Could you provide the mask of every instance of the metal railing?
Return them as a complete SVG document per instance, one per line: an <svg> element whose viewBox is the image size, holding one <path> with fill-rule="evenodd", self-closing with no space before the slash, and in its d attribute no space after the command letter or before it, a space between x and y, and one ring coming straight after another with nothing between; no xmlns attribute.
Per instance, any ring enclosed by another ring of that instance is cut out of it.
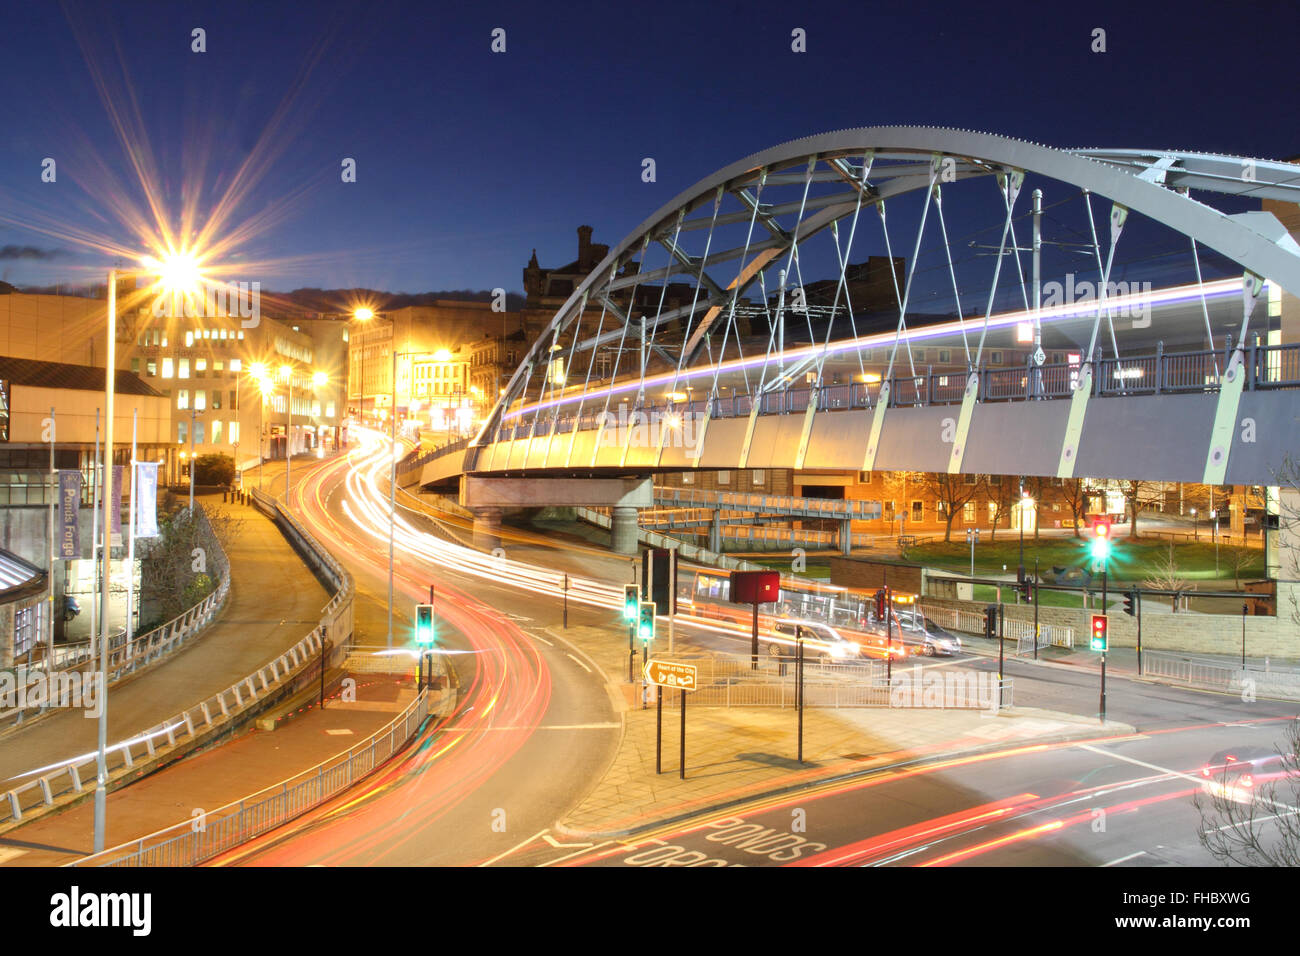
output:
<svg viewBox="0 0 1300 956"><path fill-rule="evenodd" d="M109 638L107 682L111 684L165 659L206 628L225 604L230 588L229 560L213 532L205 512L199 507L196 512L207 532L206 538L213 549L214 565L218 573L216 588L195 605L170 620L131 640L126 640L125 628L119 626ZM56 669L47 675L42 662L32 665L19 665L13 669L15 700L24 700L31 696L26 691L38 683L47 686L72 680L72 674L86 675L99 673L99 657L88 652L90 642L76 645L77 651L63 656L64 667L60 667L59 647L54 658ZM50 707L43 705L34 707L13 706L0 710L0 728L6 729L21 725L35 714L48 711Z"/></svg>
<svg viewBox="0 0 1300 956"><path fill-rule="evenodd" d="M155 867L192 866L215 857L288 822L328 800L369 775L402 750L416 734L430 713L430 692L424 689L398 717L373 735L339 755L254 794L204 814L197 826L195 820L187 820L132 841L73 862L70 866Z"/></svg>
<svg viewBox="0 0 1300 956"><path fill-rule="evenodd" d="M1106 359L1099 350L1094 360L1093 395L1130 396L1218 391L1221 375L1233 353L1228 349L1165 353L1161 342L1155 354ZM979 402L1047 400L1069 398L1079 380L1080 362L979 368ZM760 415L801 413L815 398L819 411L874 408L880 392L879 382L829 384L764 393L758 400ZM935 371L931 368L913 375L894 375L890 381L890 404L898 406L947 405L963 401L968 372L957 368ZM1244 349L1245 390L1300 388L1300 344L1250 346ZM711 419L748 416L756 398L736 394L682 402L643 403L633 407L622 405L623 414L707 414ZM549 410L536 429L518 419L520 408L516 405L488 439L500 442L533 434L547 434L552 428L591 429L599 426L601 415L589 413L556 417ZM418 459L423 464L464 445L458 444L430 452Z"/></svg>
<svg viewBox="0 0 1300 956"><path fill-rule="evenodd" d="M1300 671L1273 667L1268 663L1248 662L1244 669L1239 662L1159 651L1144 650L1142 654L1143 676L1193 687L1231 692L1250 691L1257 696L1300 701Z"/></svg>
<svg viewBox="0 0 1300 956"><path fill-rule="evenodd" d="M105 753L109 786L161 754L182 752L260 711L278 698L294 691L306 675L318 673L317 667L326 666L324 640L329 636L331 655L336 663L345 659L351 638L354 586L351 576L276 500L256 490L253 496L259 507L281 518L288 534L292 535L337 587L321 615L320 623L289 649L228 687L152 727L111 745ZM30 814L94 790L96 754L90 754L64 762L34 778L0 794L0 828L7 829L23 821Z"/></svg>
<svg viewBox="0 0 1300 956"><path fill-rule="evenodd" d="M679 559L703 565L730 570L766 570L765 566L714 552L704 548L659 533L638 528L638 539L640 543L652 548L667 548L676 549ZM607 530L611 528L612 520L610 516L591 509L579 507L575 510L579 519Z"/></svg>
<svg viewBox="0 0 1300 956"><path fill-rule="evenodd" d="M985 624L983 611L960 608L941 607L920 603L917 608L922 614L944 628L974 635L983 635ZM1074 629L1071 625L1039 624L1039 646L1056 646L1069 648L1074 646ZM1004 616L1003 623L1003 639L1027 643L1031 651L1033 646L1034 628L1033 622Z"/></svg>
<svg viewBox="0 0 1300 956"><path fill-rule="evenodd" d="M656 504L670 504L682 507L703 507L768 514L781 514L812 518L872 520L882 517L880 503L859 499L828 499L754 493L727 492L671 486L655 486L654 493Z"/></svg>

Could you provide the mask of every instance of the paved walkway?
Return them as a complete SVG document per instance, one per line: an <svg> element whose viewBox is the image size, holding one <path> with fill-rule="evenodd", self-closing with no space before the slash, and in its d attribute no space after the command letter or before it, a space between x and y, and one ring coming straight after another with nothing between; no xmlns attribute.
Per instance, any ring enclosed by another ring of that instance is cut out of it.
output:
<svg viewBox="0 0 1300 956"><path fill-rule="evenodd" d="M244 520L228 550L232 569L232 589L224 610L196 641L170 659L123 683L110 685L108 696L108 738L112 743L149 728L225 688L285 651L318 623L320 611L329 598L327 592L281 534L276 525L251 506L222 504L218 494L199 499L207 509L232 509ZM0 789L20 774L95 750L98 724L79 709L48 715L6 736L0 744Z"/></svg>

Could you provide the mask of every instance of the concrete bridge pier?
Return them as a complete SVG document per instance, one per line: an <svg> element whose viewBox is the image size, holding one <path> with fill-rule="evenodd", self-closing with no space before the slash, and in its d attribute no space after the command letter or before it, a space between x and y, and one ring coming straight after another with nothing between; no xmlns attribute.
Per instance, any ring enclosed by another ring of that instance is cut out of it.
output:
<svg viewBox="0 0 1300 956"><path fill-rule="evenodd" d="M708 550L718 553L722 553L722 530L721 513L719 509L714 509L709 529L708 540Z"/></svg>
<svg viewBox="0 0 1300 956"><path fill-rule="evenodd" d="M654 507L653 484L649 477L615 478L535 478L485 477L466 475L461 477L460 504L474 513L474 542L476 547L498 547L502 510L509 508L569 507L607 508L611 510L611 549L618 554L635 554L638 549L639 509Z"/></svg>
<svg viewBox="0 0 1300 956"><path fill-rule="evenodd" d="M471 509L473 514L472 539L475 547L486 551L490 551L501 546L500 532L503 512L500 507L475 507Z"/></svg>
<svg viewBox="0 0 1300 956"><path fill-rule="evenodd" d="M838 538L839 549L841 554L846 557L851 555L852 549L852 519L843 519L839 521Z"/></svg>

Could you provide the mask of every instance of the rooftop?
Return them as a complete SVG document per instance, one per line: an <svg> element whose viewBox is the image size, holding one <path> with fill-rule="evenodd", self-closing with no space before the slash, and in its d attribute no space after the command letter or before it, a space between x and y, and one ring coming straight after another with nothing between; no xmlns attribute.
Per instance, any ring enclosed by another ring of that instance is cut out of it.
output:
<svg viewBox="0 0 1300 956"><path fill-rule="evenodd" d="M61 363L0 356L0 380L23 386L103 392L105 384L105 370L101 367ZM162 397L161 393L128 370L119 369L116 373L115 386L117 392L123 394Z"/></svg>

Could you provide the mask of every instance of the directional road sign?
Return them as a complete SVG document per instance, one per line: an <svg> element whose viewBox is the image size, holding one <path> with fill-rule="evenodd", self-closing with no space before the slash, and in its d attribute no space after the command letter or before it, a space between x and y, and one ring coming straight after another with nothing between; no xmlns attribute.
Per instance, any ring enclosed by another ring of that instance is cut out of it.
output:
<svg viewBox="0 0 1300 956"><path fill-rule="evenodd" d="M644 673L648 682L659 686L676 688L686 691L693 691L697 689L697 666L651 659L645 666Z"/></svg>

